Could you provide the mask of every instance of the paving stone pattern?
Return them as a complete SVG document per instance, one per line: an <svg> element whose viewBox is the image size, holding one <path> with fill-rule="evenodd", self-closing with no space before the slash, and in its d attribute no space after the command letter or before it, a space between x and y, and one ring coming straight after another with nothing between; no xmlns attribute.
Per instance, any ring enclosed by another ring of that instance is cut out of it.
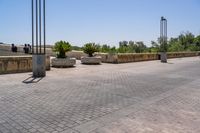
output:
<svg viewBox="0 0 200 133"><path fill-rule="evenodd" d="M115 133L154 132L158 133L193 132L197 133L200 132L200 70L200 61L199 57L192 57L192 58L170 59L168 64L163 64L158 61L141 62L137 63L117 64L87 65L83 65L78 62L75 68L58 69L54 68L46 74L48 76L40 80L36 78L32 83L26 82L31 80L31 73L4 75L0 75L0 133Z"/></svg>

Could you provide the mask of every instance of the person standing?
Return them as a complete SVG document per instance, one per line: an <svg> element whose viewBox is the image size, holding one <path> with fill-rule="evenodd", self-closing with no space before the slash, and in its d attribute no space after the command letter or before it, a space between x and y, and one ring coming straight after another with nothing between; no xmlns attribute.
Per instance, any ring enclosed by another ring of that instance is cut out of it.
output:
<svg viewBox="0 0 200 133"><path fill-rule="evenodd" d="M25 54L28 54L29 52L29 46L28 48L27 44L25 44L23 49Z"/></svg>
<svg viewBox="0 0 200 133"><path fill-rule="evenodd" d="M32 45L28 44L29 53L31 53L32 49L31 50L31 46Z"/></svg>
<svg viewBox="0 0 200 133"><path fill-rule="evenodd" d="M11 51L13 52L17 52L17 46L16 46L13 44L11 44Z"/></svg>

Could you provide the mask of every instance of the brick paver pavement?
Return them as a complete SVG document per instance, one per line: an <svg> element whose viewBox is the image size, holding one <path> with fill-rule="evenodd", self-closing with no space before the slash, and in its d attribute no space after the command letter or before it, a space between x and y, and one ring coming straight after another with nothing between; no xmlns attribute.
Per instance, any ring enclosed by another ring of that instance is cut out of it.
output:
<svg viewBox="0 0 200 133"><path fill-rule="evenodd" d="M123 64L106 64L90 66L86 65L82 65L78 62L76 67L72 68L58 69L53 68L51 71L47 72L47 77L40 79L36 79L31 83L27 82L31 80L31 73L0 75L0 133L132 133L136 132L165 133L174 133L178 132L189 133L200 133L200 57L192 57L192 58L170 59L168 64L163 64L158 61L154 61Z"/></svg>

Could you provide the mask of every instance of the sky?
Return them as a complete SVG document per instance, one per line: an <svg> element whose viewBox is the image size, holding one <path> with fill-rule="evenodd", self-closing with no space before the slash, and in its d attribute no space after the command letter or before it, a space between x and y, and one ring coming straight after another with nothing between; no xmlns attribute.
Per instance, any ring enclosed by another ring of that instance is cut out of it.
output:
<svg viewBox="0 0 200 133"><path fill-rule="evenodd" d="M58 41L63 40L70 42L72 45L83 46L85 43L92 42L114 46L118 46L119 41L127 40L140 41L144 41L149 47L152 40L156 41L160 34L160 17L163 16L168 19L168 37L176 37L183 32L189 31L196 35L200 35L200 0L46 0L46 34L47 44L53 44ZM20 44L31 43L31 0L0 0L0 42Z"/></svg>

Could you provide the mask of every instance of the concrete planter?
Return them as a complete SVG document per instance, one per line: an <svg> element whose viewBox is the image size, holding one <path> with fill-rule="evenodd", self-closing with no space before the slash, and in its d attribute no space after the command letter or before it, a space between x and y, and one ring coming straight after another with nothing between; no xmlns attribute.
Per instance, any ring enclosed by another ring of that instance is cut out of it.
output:
<svg viewBox="0 0 200 133"><path fill-rule="evenodd" d="M51 58L52 67L60 68L73 67L76 63L76 59L74 58L53 58L52 60Z"/></svg>
<svg viewBox="0 0 200 133"><path fill-rule="evenodd" d="M161 52L160 54L160 58L162 63L167 63L167 53L165 52Z"/></svg>
<svg viewBox="0 0 200 133"><path fill-rule="evenodd" d="M84 64L92 65L93 64L101 64L101 61L102 57L101 56L97 56L91 57L83 56L85 57L81 57L81 63Z"/></svg>

